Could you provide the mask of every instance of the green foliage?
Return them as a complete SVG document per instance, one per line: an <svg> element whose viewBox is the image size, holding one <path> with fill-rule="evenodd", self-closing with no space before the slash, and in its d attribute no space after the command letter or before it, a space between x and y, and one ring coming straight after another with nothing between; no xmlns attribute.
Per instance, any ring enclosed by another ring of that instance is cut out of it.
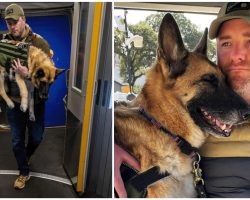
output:
<svg viewBox="0 0 250 200"><path fill-rule="evenodd" d="M191 51L194 50L204 32L204 30L199 30L199 28L188 19L181 13L171 13L174 17L179 27L183 40L184 43L187 49ZM145 21L147 21L156 33L157 31L158 33L161 21L165 15L167 13L165 12L159 12L159 13L148 16ZM216 47L215 42L213 42L209 40L208 43L208 56L212 61L216 61L216 56L215 51L216 53Z"/></svg>
<svg viewBox="0 0 250 200"><path fill-rule="evenodd" d="M142 87L141 85L134 85L133 88L135 94L137 94L141 91Z"/></svg>
<svg viewBox="0 0 250 200"><path fill-rule="evenodd" d="M140 77L145 74L146 68L150 66L154 61L156 56L157 39L157 35L150 26L150 25L145 22L141 22L135 25L128 25L128 29L134 34L132 35L139 35L143 37L143 47L141 48L135 48L132 42L130 50L131 67L132 71L131 76L131 86L133 87L136 80ZM115 36L114 41L115 45L114 52L120 56L120 75L124 81L124 82L128 82L127 56L125 45L125 34L116 28L115 31Z"/></svg>
<svg viewBox="0 0 250 200"><path fill-rule="evenodd" d="M145 74L146 69L153 63L156 57L157 40L159 27L161 22L163 18L166 13L162 12L158 12L147 17L146 20L134 25L128 25L128 28L133 35L139 35L143 37L143 47L140 49L136 48L132 45L130 53L131 59L131 67L132 71L131 75L132 79L131 84L132 88L138 78ZM180 29L181 34L185 45L188 50L193 50L198 43L203 34L204 30L199 30L199 28L195 25L181 13L171 13L174 17ZM119 55L120 59L120 75L124 81L124 82L128 82L127 56L125 45L125 33L120 31L116 28L115 30L114 45L115 43L114 52ZM216 58L215 51L216 47L215 42L208 41L208 56L211 60L215 62Z"/></svg>

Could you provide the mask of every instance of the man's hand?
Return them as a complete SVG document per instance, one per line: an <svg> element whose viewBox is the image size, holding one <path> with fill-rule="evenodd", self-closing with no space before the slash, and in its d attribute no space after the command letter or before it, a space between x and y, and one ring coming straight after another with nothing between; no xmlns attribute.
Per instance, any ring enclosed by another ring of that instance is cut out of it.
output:
<svg viewBox="0 0 250 200"><path fill-rule="evenodd" d="M114 186L117 193L120 198L126 198L127 196L127 195L122 178L121 179L120 167L122 163L122 162L126 163L132 167L140 171L140 166L137 160L134 158L128 153L120 147L118 145L114 144Z"/></svg>
<svg viewBox="0 0 250 200"><path fill-rule="evenodd" d="M23 78L27 76L28 74L28 68L22 65L20 62L19 57L16 61L15 59L13 65L12 63L12 68L13 68L15 72L22 76Z"/></svg>

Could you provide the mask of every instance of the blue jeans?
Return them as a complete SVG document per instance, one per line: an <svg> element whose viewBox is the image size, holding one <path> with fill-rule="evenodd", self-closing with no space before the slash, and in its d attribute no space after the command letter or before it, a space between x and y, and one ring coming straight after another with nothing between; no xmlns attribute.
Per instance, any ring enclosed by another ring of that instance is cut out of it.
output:
<svg viewBox="0 0 250 200"><path fill-rule="evenodd" d="M36 119L34 122L29 120L29 115L28 111L24 113L20 109L20 104L15 102L15 107L12 109L7 108L7 115L9 124L10 124L12 136L12 146L13 150L18 166L19 172L20 170L20 175L29 175L29 170L28 160L35 151L43 139L44 127L45 102L34 105L34 111ZM26 147L25 145L25 140L26 126L28 130L28 142Z"/></svg>

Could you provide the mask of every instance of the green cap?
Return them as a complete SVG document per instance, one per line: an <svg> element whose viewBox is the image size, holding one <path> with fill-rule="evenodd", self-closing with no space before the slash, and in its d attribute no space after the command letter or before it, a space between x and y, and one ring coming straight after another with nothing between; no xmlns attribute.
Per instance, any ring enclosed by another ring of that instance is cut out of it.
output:
<svg viewBox="0 0 250 200"><path fill-rule="evenodd" d="M220 10L217 17L211 24L209 31L209 38L212 39L216 38L218 34L219 30L221 26L225 21L237 18L245 19L249 24L250 22L250 3L248 2L227 2L229 3L225 3Z"/></svg>
<svg viewBox="0 0 250 200"><path fill-rule="evenodd" d="M9 5L7 8L6 6L5 13L5 19L11 19L18 20L20 16L24 16L24 12L22 7L16 4L13 4Z"/></svg>

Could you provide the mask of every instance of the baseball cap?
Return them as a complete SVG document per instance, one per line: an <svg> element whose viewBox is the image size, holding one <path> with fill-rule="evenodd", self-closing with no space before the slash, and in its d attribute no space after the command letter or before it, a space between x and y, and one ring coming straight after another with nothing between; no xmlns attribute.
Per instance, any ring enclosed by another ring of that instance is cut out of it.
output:
<svg viewBox="0 0 250 200"><path fill-rule="evenodd" d="M209 38L212 39L216 38L219 30L221 26L224 22L228 20L233 19L239 18L244 19L249 23L250 23L250 2L227 2L229 3L225 3L220 10L217 17L211 24L209 31Z"/></svg>
<svg viewBox="0 0 250 200"><path fill-rule="evenodd" d="M5 19L11 19L18 20L20 16L24 16L24 12L22 7L16 4L12 4L8 6L7 6L5 10Z"/></svg>

